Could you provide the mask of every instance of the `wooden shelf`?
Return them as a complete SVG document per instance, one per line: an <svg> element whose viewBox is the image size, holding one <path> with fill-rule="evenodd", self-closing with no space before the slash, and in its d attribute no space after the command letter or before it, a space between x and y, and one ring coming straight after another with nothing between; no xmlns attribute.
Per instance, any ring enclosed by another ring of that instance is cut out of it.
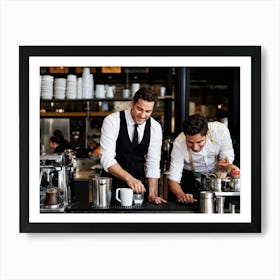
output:
<svg viewBox="0 0 280 280"><path fill-rule="evenodd" d="M44 118L51 117L49 118L56 117L87 117L87 113L85 112L40 112L40 117ZM89 117L105 117L111 113L113 112L111 111L107 111L109 112L89 112ZM161 112L153 112L152 116L159 117L163 115L165 113Z"/></svg>
<svg viewBox="0 0 280 280"><path fill-rule="evenodd" d="M43 118L65 118L78 117L82 118L95 117L103 118L113 112L114 111L92 111L95 109L87 107L86 109L89 109L89 111L85 111L83 107L80 111L73 108L69 109L64 108L64 110L70 110L67 112L68 111L56 112L44 112L43 109L40 113L40 117ZM61 99L63 100L57 99L45 100L41 99L41 104L46 103L59 103L63 104L63 103L67 104L72 102L76 104L79 103L83 103L88 102L92 104L92 103L103 102L129 102L132 100L130 99L116 98L110 99L112 98L97 99L93 98L95 99ZM164 112L160 110L158 111L154 111L152 115L153 116L158 118L164 116ZM174 100L173 96L166 96L162 97L159 97L159 101L170 100ZM50 108L44 108L48 111L53 110Z"/></svg>
<svg viewBox="0 0 280 280"><path fill-rule="evenodd" d="M64 98L66 99L41 99L39 100L43 103L52 103L50 102L57 103L65 103L74 102L78 103L89 102L107 102L124 101L131 101L131 98L123 99L125 98L101 98L83 99L68 99Z"/></svg>
<svg viewBox="0 0 280 280"><path fill-rule="evenodd" d="M126 98L128 99L122 98L94 98L92 99L40 99L41 102L49 103L54 102L54 103L58 103L79 102L88 102L86 101L93 102L106 102L125 101L130 101L133 99L131 98ZM174 96L168 95L165 96L158 96L158 101L164 101L165 99L174 100Z"/></svg>
<svg viewBox="0 0 280 280"><path fill-rule="evenodd" d="M84 118L88 116L91 117L105 117L112 112L89 112L89 114L88 114L85 112L41 112L40 115L42 117L84 117Z"/></svg>
<svg viewBox="0 0 280 280"><path fill-rule="evenodd" d="M40 116L43 117L86 117L87 115L87 113L83 112L40 112Z"/></svg>

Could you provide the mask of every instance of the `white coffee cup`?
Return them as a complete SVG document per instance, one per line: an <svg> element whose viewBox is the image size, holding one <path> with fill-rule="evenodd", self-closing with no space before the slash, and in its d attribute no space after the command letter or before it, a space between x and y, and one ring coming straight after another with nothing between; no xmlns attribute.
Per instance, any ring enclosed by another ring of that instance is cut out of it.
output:
<svg viewBox="0 0 280 280"><path fill-rule="evenodd" d="M133 198L133 190L129 188L117 188L116 191L116 200L120 202L121 204L121 206L126 206L124 207L132 206Z"/></svg>
<svg viewBox="0 0 280 280"><path fill-rule="evenodd" d="M140 89L140 83L133 83L131 87L131 91L132 97L134 96L136 92Z"/></svg>
<svg viewBox="0 0 280 280"><path fill-rule="evenodd" d="M105 92L106 94L105 85L101 84L96 84L96 89L95 94L96 98L105 98Z"/></svg>
<svg viewBox="0 0 280 280"><path fill-rule="evenodd" d="M106 97L109 98L114 98L115 90L115 86L108 86L106 92Z"/></svg>

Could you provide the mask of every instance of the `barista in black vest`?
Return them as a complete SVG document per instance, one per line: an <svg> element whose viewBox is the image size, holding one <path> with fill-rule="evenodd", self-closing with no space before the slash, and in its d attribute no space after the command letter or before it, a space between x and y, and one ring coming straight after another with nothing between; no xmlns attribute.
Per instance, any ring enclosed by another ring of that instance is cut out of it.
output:
<svg viewBox="0 0 280 280"><path fill-rule="evenodd" d="M148 88L140 88L135 94L131 104L131 108L120 112L116 112L111 114L105 118L102 125L100 142L101 146L101 163L103 167L102 176L112 177L113 181L112 204L119 204L115 199L115 190L120 187L128 187L137 193L145 193L146 201L153 202L158 204L167 201L157 196L158 184L158 180L160 177L160 164L162 137L162 129L159 123L151 117L156 100L156 95Z"/></svg>

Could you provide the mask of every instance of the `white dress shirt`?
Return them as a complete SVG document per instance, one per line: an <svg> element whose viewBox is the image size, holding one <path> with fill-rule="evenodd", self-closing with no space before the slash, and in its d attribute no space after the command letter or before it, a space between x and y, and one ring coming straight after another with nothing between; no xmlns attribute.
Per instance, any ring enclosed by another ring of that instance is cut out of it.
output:
<svg viewBox="0 0 280 280"><path fill-rule="evenodd" d="M101 130L101 136L100 140L101 150L101 163L105 171L108 172L108 168L113 165L117 163L115 158L116 154L116 144L119 133L120 125L120 112L116 112L109 115L104 119ZM146 159L146 165L145 172L146 178L160 178L160 160L161 156L162 134L162 130L161 126L155 119L151 117L151 121L150 142ZM125 111L125 116L127 124L128 134L131 141L132 141L135 123L132 117L129 109ZM139 144L144 136L144 133L146 122L137 126Z"/></svg>
<svg viewBox="0 0 280 280"><path fill-rule="evenodd" d="M228 129L223 123L217 122L209 122L208 124L209 132L207 136L205 145L200 152L195 152L190 149L191 154L193 159L194 169L195 172L213 172L216 167L217 160L220 160L226 156L231 164L234 159L234 152L231 138L230 133ZM173 147L171 155L171 160L169 172L169 179L176 182L180 183L182 175L183 169L191 171L191 163L187 147L185 134L183 132L178 135L173 144Z"/></svg>

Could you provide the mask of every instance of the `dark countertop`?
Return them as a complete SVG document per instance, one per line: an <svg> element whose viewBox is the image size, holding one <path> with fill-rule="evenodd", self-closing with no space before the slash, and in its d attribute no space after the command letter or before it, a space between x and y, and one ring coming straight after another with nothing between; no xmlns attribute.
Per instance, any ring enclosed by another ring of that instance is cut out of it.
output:
<svg viewBox="0 0 280 280"><path fill-rule="evenodd" d="M152 213L170 213L174 212L179 213L177 212L188 213L199 213L199 205L197 204L192 205L180 204L176 202L169 202L162 204L157 205L153 203L144 202L143 206L132 206L130 207L114 206L104 209L99 208L95 208L92 203L80 202L76 202L66 208L66 213L71 213L75 212L80 213Z"/></svg>

